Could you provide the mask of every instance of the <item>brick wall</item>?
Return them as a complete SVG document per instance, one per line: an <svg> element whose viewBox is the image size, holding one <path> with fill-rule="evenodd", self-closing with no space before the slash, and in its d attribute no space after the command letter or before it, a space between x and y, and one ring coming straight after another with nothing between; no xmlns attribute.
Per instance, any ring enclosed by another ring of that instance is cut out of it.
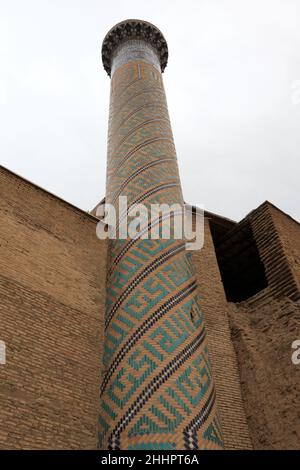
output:
<svg viewBox="0 0 300 470"><path fill-rule="evenodd" d="M299 400L300 392L300 367L292 364L291 357L292 353L291 344L295 339L299 339L300 325L300 301L295 302L288 298L275 299L270 296L268 303L257 294L255 302L245 301L238 305L232 304L230 316L233 340L238 358L243 399L251 438L255 449L300 449L300 431L299 426L300 404Z"/></svg>
<svg viewBox="0 0 300 470"><path fill-rule="evenodd" d="M106 265L106 244L95 237L96 219L2 168L0 174L0 339L7 343L7 364L0 366L0 448L16 448L83 449L96 447L96 427L98 415L98 390L102 349L102 319L104 310ZM299 337L300 321L300 303L293 299L299 285L299 224L269 203L265 203L251 214L251 223L269 281L268 287L241 304L227 304L217 263L208 220L205 220L205 244L203 250L192 252L201 294L201 306L206 318L208 343L213 368L226 449L244 449L253 447L257 449L285 448L296 449L300 444L299 420L300 368L291 363L291 342ZM284 266L291 284L277 281L277 273Z"/></svg>
<svg viewBox="0 0 300 470"><path fill-rule="evenodd" d="M242 401L239 374L236 356L231 339L228 317L228 304L226 300L217 262L208 219L205 219L204 247L200 250L193 252L193 259L200 289L200 304L205 316L208 342L218 399L218 405L226 449L252 449Z"/></svg>
<svg viewBox="0 0 300 470"><path fill-rule="evenodd" d="M255 449L299 449L300 443L299 417L300 413L300 367L293 364L291 360L293 341L300 338L300 310L299 289L296 276L299 275L300 236L299 224L267 201L248 216L266 272L268 287L240 304L232 304L229 310L233 341L237 354L241 379L242 394L250 433Z"/></svg>
<svg viewBox="0 0 300 470"><path fill-rule="evenodd" d="M106 244L95 237L96 219L75 208L2 168L0 174L0 217L1 221L0 242L0 340L6 341L7 363L0 366L0 448L43 448L56 449L95 448L98 404L99 369L102 351L102 320L105 294Z"/></svg>
<svg viewBox="0 0 300 470"><path fill-rule="evenodd" d="M292 218L284 213L273 205L269 204L269 209L279 237L281 241L284 252L288 263L293 275L295 282L297 286L297 290L300 294L300 224Z"/></svg>
<svg viewBox="0 0 300 470"><path fill-rule="evenodd" d="M279 298L286 296L294 300L300 300L299 286L295 276L295 268L299 271L300 242L299 243L300 225L288 216L274 206L267 202L265 202L247 216L250 222L257 245L261 259L264 265L270 291L271 295L275 298Z"/></svg>

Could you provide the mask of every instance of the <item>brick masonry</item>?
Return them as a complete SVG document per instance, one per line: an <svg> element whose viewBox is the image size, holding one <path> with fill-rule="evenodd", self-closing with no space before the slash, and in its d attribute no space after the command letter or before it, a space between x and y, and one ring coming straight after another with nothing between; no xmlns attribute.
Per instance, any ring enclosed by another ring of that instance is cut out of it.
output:
<svg viewBox="0 0 300 470"><path fill-rule="evenodd" d="M97 219L77 209L7 170L0 170L0 216L1 220L0 243L0 340L5 340L7 347L7 365L0 365L0 448L11 449L80 449L97 448L96 427L99 408L98 388L102 355L106 265L106 244L95 237ZM240 305L226 302L211 236L208 220L206 220L204 249L193 254L201 295L200 302L206 321L207 337L218 396L220 418L226 449L262 449L283 448L298 449L300 444L299 427L300 368L291 363L291 342L300 337L300 303L283 294L275 298L269 286ZM294 275L293 280L299 282L299 224L269 203L256 210L258 215L266 214L265 230L280 238L282 256L288 263ZM230 321L229 331L227 313Z"/></svg>
<svg viewBox="0 0 300 470"><path fill-rule="evenodd" d="M129 238L110 240L109 247L110 262L107 281L107 303L105 323L104 377L101 386L101 404L99 414L99 447L112 450L141 449L218 449L223 447L222 435L216 403L215 390L208 353L203 316L199 306L194 272L190 253L186 252L183 240L178 240L171 234L169 239L138 238L134 240ZM149 43L151 37L162 34L155 28L143 23L139 25L130 20L120 29L118 25L108 33L109 41L105 38L103 44L118 42L124 32L127 41L132 35L134 43L123 42L112 56L112 70L109 125L106 203L115 203L119 195L126 196L128 207L142 202L150 211L151 204L175 204L183 208L183 200L175 150L158 55ZM150 232L149 221L142 221L142 228ZM146 40L136 40L135 34L144 35ZM156 226L162 225L159 213L156 218ZM158 48L165 41L161 37ZM152 33L148 35L149 28L153 28Z"/></svg>
<svg viewBox="0 0 300 470"><path fill-rule="evenodd" d="M297 300L299 299L299 294L292 297L296 290L300 293L300 228L299 223L292 218L288 216L276 207L269 203L269 208L276 230L281 241L284 255L290 267L296 286L294 288L294 282L293 285L294 291L289 293L292 299Z"/></svg>
<svg viewBox="0 0 300 470"><path fill-rule="evenodd" d="M205 218L204 245L201 250L193 252L193 259L198 281L201 307L205 315L208 343L216 386L220 417L223 433L225 448L229 450L242 449L253 449L248 429L241 392L240 379L236 355L231 338L228 316L229 305L226 300L210 230L209 218Z"/></svg>
<svg viewBox="0 0 300 470"><path fill-rule="evenodd" d="M96 219L64 202L3 168L0 172L0 217L1 221L0 242L0 339L6 341L7 363L0 366L0 448L13 449L81 449L96 448L96 432L98 413L98 391L103 341L103 314L105 295L106 257L106 243L96 238Z"/></svg>
<svg viewBox="0 0 300 470"><path fill-rule="evenodd" d="M242 393L250 435L255 449L299 449L300 443L299 417L300 413L300 367L291 362L293 340L300 339L299 265L300 249L300 224L268 202L265 202L248 216L266 272L268 287L240 304L229 304L229 313L233 342L237 355L240 373Z"/></svg>
<svg viewBox="0 0 300 470"><path fill-rule="evenodd" d="M299 287L300 283L299 257L300 253L299 230L299 224L270 203L266 202L249 214L247 218L250 222L257 245L261 259L264 265L270 291L272 296L276 298L280 298L286 296L293 300L300 300L300 291Z"/></svg>

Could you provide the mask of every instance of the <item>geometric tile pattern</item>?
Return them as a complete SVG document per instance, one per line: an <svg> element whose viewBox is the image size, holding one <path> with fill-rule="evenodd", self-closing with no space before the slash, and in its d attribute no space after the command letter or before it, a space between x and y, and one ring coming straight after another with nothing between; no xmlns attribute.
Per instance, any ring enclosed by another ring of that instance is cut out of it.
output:
<svg viewBox="0 0 300 470"><path fill-rule="evenodd" d="M100 448L113 450L122 449L222 449L222 438L216 405L216 397L206 343L203 315L199 307L196 283L190 256L181 240L147 239L110 240L110 255L107 279L107 301L105 319L105 337L98 434ZM107 202L116 203L119 195L128 196L128 204L142 202L148 206L152 203L183 203L175 150L161 73L151 64L139 59L122 65L114 73L111 81L107 173Z"/></svg>

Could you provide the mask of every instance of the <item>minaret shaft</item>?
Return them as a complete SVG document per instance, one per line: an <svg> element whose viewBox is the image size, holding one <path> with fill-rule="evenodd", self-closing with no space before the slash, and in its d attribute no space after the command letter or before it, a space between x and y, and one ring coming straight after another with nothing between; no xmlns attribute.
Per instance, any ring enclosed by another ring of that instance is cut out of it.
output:
<svg viewBox="0 0 300 470"><path fill-rule="evenodd" d="M215 393L206 343L203 316L198 304L196 283L190 258L183 240L169 239L139 239L110 240L110 264L108 268L104 366L99 423L99 447L113 449L197 449L222 448L222 438L216 410ZM106 201L118 207L118 196L126 196L128 207L142 202L148 209L153 204L183 204L176 156L161 72L166 64L166 44L162 35L155 27L147 23L130 20L110 31L104 42L104 64L111 77L111 91L108 142L107 187Z"/></svg>

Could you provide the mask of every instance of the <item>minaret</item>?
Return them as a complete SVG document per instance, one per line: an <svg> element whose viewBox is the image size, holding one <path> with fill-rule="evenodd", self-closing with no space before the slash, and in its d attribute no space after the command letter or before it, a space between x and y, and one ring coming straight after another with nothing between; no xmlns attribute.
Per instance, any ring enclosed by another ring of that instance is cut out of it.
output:
<svg viewBox="0 0 300 470"><path fill-rule="evenodd" d="M215 449L223 447L220 426L216 409L216 398L205 337L204 318L198 304L196 283L189 253L185 249L185 241L173 239L129 238L110 240L105 327L104 363L99 420L99 448L116 450L141 449ZM113 27L104 38L102 49L103 65L111 79L110 111L109 116L106 202L118 206L118 196L126 196L128 207L140 203L149 208L151 204L183 204L176 155L162 78L162 73L167 65L168 51L166 40L158 29L146 21L126 20Z"/></svg>

